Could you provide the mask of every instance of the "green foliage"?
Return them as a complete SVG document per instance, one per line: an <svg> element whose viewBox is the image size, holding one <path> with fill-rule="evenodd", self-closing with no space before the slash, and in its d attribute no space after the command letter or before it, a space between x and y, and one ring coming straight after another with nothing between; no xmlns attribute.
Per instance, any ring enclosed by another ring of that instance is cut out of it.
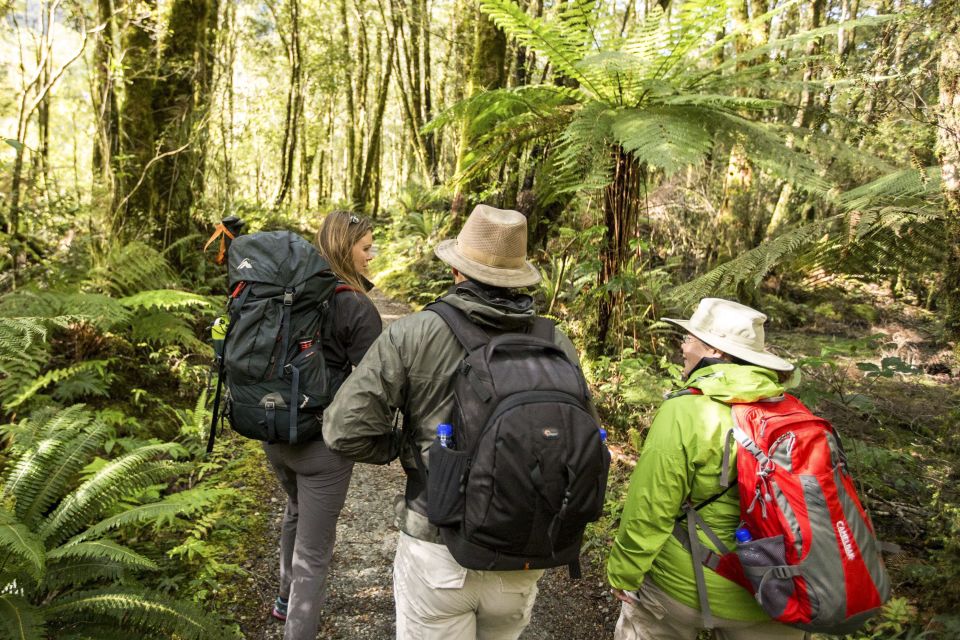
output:
<svg viewBox="0 0 960 640"><path fill-rule="evenodd" d="M912 168L889 174L842 194L837 200L844 212L794 228L677 288L672 294L678 300L691 302L708 295L728 295L744 282L756 287L774 269L807 271L827 268L834 272L886 276L902 271L921 274L942 264L946 209L943 203L939 168L919 170Z"/></svg>
<svg viewBox="0 0 960 640"><path fill-rule="evenodd" d="M17 593L6 593L0 603L0 625L22 630L11 637L37 638L59 630L77 633L84 628L113 623L142 632L142 637L220 638L232 636L218 620L190 605L154 593L137 585L137 575L158 570L158 564L145 554L106 535L122 526L138 523L160 524L175 516L195 513L198 505L208 505L212 495L192 495L150 506L129 506L129 498L186 470L164 457L176 448L170 444L140 445L106 463L84 481L79 478L108 434L108 429L88 410L78 405L65 410L46 412L7 430L10 434L32 434L28 439L15 437L3 480L2 501L10 509L0 509L0 545L6 556L4 570L7 582L16 581Z"/></svg>

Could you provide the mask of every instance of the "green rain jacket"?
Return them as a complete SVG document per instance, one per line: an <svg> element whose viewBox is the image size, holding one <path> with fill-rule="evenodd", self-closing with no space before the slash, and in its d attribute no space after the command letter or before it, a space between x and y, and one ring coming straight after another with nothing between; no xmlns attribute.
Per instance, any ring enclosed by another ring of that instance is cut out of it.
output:
<svg viewBox="0 0 960 640"><path fill-rule="evenodd" d="M618 531L607 564L608 580L614 588L633 591L639 588L648 575L660 589L676 600L700 610L691 555L672 534L676 519L683 515L682 506L688 499L698 504L719 493L724 438L733 425L729 402L750 402L783 394L775 372L756 366L729 364L717 364L694 371L683 387L700 389L704 395L676 395L666 400L657 413L648 434L631 480ZM769 619L748 591L706 568L705 575L710 606L714 616L747 621ZM734 488L699 512L703 519L728 547L734 547L734 533L739 524L739 492ZM717 550L701 531L702 544ZM731 456L730 468L735 472L735 458Z"/></svg>

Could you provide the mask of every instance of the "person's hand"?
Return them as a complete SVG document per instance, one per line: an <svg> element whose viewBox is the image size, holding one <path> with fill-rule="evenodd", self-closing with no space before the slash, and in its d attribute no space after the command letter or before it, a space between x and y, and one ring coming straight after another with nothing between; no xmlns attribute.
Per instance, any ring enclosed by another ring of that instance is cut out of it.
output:
<svg viewBox="0 0 960 640"><path fill-rule="evenodd" d="M615 588L611 590L614 596L621 601L629 604L633 603L635 599L630 593L623 590Z"/></svg>

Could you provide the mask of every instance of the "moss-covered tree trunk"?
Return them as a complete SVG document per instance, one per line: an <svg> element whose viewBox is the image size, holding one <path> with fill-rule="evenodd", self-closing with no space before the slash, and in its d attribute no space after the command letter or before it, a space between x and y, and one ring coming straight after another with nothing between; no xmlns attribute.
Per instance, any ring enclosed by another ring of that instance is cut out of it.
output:
<svg viewBox="0 0 960 640"><path fill-rule="evenodd" d="M116 29L111 0L98 0L98 19L103 28L98 34L94 56L94 82L93 101L97 138L92 150L93 156L92 161L96 182L103 184L107 187L111 200L111 210L115 207L118 194L115 165L119 151L119 130L117 94L112 69Z"/></svg>
<svg viewBox="0 0 960 640"><path fill-rule="evenodd" d="M960 21L955 16L940 40L940 56L938 65L939 89L937 143L937 155L941 166L944 194L949 208L947 237L948 241L947 261L945 267L944 290L946 305L945 321L949 330L956 336L960 336L960 34L958 28Z"/></svg>
<svg viewBox="0 0 960 640"><path fill-rule="evenodd" d="M145 0L131 7L132 13L123 32L122 43L124 54L124 95L119 114L120 140L118 187L121 195L112 222L114 234L139 233L142 226L147 226L157 201L157 196L150 164L156 153L156 131L154 120L153 96L157 70L157 52L154 38L157 28L155 0Z"/></svg>
<svg viewBox="0 0 960 640"><path fill-rule="evenodd" d="M203 195L208 120L218 16L218 0L175 0L171 6L165 35L161 42L159 56L160 71L154 93L154 115L158 141L158 158L154 182L157 198L154 219L156 224L155 235L164 246L195 232L194 205Z"/></svg>
<svg viewBox="0 0 960 640"><path fill-rule="evenodd" d="M485 91L504 87L506 50L507 40L504 31L495 25L491 19L474 8L474 46L468 79L466 97L471 97ZM475 135L471 128L472 118L466 117L462 126L456 164L456 172L459 176L471 161L471 150ZM455 216L464 213L468 205L467 200L472 192L480 186L480 181L474 177L461 182L454 199L452 210Z"/></svg>

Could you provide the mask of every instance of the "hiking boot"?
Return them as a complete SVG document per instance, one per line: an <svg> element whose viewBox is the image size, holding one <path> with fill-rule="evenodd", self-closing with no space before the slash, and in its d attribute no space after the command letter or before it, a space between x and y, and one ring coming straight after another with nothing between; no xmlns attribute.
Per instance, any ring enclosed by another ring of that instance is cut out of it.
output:
<svg viewBox="0 0 960 640"><path fill-rule="evenodd" d="M275 618L281 621L285 621L287 617L288 604L288 600L277 595L271 614Z"/></svg>

